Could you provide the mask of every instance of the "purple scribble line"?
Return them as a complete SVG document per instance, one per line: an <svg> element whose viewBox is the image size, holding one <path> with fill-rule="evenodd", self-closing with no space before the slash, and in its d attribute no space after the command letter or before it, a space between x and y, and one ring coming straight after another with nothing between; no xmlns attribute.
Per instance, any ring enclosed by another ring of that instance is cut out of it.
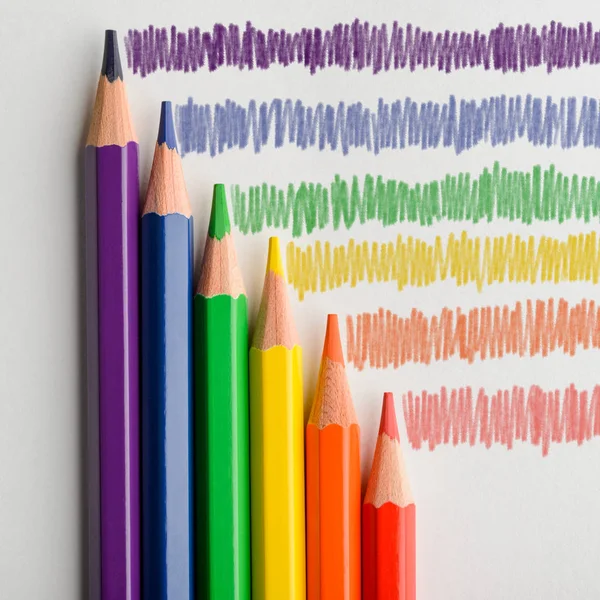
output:
<svg viewBox="0 0 600 600"><path fill-rule="evenodd" d="M377 155L380 151L417 147L425 150L439 147L452 148L457 155L485 142L500 147L522 139L536 146L558 146L565 150L577 146L600 148L600 114L598 100L594 98L542 98L529 95L509 97L502 95L478 100L457 99L452 95L446 103L423 102L418 103L408 98L391 102L380 99L375 108L364 107L362 103L306 105L299 101L276 99L258 104L254 99L244 106L227 99L223 105L195 104L192 98L176 108L176 126L182 155L192 152L209 154L213 157L230 149L252 147L256 154L265 146L277 148L292 145L302 149L341 150L345 156L353 148L362 148Z"/></svg>
<svg viewBox="0 0 600 600"><path fill-rule="evenodd" d="M128 67L143 77L158 70L194 72L205 66L210 72L224 66L246 69L267 69L276 64L287 66L296 63L305 66L312 73L334 66L348 71L370 69L376 74L381 71L423 68L435 68L446 73L480 66L504 72L523 72L529 68L545 65L549 74L553 69L577 68L582 64L600 64L600 30L594 30L591 22L581 23L573 28L553 21L539 29L529 24L507 27L501 24L487 32L431 32L409 24L402 28L396 20L389 28L385 23L378 26L357 19L350 23L334 25L331 29L307 28L294 32L256 29L249 20L243 29L238 25L215 24L211 32L195 27L184 31L150 26L142 31L130 29L125 39Z"/></svg>

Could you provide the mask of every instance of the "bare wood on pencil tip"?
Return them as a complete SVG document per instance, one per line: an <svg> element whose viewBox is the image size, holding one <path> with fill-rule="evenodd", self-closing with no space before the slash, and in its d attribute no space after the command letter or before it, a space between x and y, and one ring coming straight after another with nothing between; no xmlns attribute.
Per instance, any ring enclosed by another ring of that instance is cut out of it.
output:
<svg viewBox="0 0 600 600"><path fill-rule="evenodd" d="M236 298L246 294L232 237L230 234L224 234L221 240L215 237L207 236L198 285L196 293L208 298L220 295L228 295Z"/></svg>
<svg viewBox="0 0 600 600"><path fill-rule="evenodd" d="M408 479L399 441L392 438L384 432L378 436L370 475L364 500L364 504L372 504L376 509L389 502L402 508L415 503Z"/></svg>
<svg viewBox="0 0 600 600"><path fill-rule="evenodd" d="M343 364L324 356L321 363L315 395L308 423L322 429L329 425L336 424L342 427L347 427L358 422Z"/></svg>
<svg viewBox="0 0 600 600"><path fill-rule="evenodd" d="M315 395L308 422L315 425L321 429L331 424L336 424L345 427L358 423L345 370L337 314L328 314L326 330L321 363Z"/></svg>
<svg viewBox="0 0 600 600"><path fill-rule="evenodd" d="M252 347L261 350L267 350L275 346L283 346L290 349L300 344L294 322L287 292L287 287L283 276L272 270L268 270L265 277L263 292L252 343Z"/></svg>
<svg viewBox="0 0 600 600"><path fill-rule="evenodd" d="M191 207L186 189L181 161L176 149L171 149L165 144L156 143L155 150L145 202L142 214L155 213L162 216L176 213L191 217Z"/></svg>
<svg viewBox="0 0 600 600"><path fill-rule="evenodd" d="M125 86L122 80L117 78L111 83L104 74L99 79L93 112L87 139L86 145L99 147L113 145L124 147L130 142L138 142L133 126L126 94Z"/></svg>

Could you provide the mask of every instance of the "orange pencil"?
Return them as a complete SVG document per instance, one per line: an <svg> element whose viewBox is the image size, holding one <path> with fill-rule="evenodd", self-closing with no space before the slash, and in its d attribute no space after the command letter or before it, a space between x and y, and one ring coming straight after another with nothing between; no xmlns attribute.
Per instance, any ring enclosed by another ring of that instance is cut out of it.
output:
<svg viewBox="0 0 600 600"><path fill-rule="evenodd" d="M399 433L395 414L393 395L387 391L384 395L380 428L363 507L363 600L416 600L415 512L415 505L406 474L400 446Z"/></svg>
<svg viewBox="0 0 600 600"><path fill-rule="evenodd" d="M307 428L306 441L307 531L307 584L308 600L360 600L360 515L361 493L360 466L360 432L345 372L337 315L329 315L317 388Z"/></svg>

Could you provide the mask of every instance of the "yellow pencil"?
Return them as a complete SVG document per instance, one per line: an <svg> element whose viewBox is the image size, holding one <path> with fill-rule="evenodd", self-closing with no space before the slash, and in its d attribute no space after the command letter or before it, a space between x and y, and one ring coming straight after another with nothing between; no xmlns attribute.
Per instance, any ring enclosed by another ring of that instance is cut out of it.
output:
<svg viewBox="0 0 600 600"><path fill-rule="evenodd" d="M251 499L252 578L253 600L305 600L305 519L304 496L304 442L302 364L302 354L289 303L278 238L272 237L269 242L267 268L261 303L249 358L250 381Z"/></svg>

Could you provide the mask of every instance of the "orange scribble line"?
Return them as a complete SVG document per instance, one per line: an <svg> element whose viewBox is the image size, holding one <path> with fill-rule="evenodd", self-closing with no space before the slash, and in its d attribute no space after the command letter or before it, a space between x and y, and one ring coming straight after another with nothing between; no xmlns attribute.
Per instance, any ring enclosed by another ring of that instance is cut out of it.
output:
<svg viewBox="0 0 600 600"><path fill-rule="evenodd" d="M600 309L593 300L584 300L572 306L565 299L543 301L527 300L525 304L517 302L512 309L507 305L475 308L465 313L458 309L443 308L440 315L429 317L414 308L409 317L403 318L381 307L377 313L366 313L347 317L347 358L361 371L367 363L372 368L398 367L408 362L427 364L456 356L471 363L478 357L482 360L499 358L505 355L531 356L540 355L545 356L559 349L568 355L574 355L577 348L600 348Z"/></svg>
<svg viewBox="0 0 600 600"><path fill-rule="evenodd" d="M579 445L595 436L600 436L600 385L595 386L592 392L577 390L573 384L562 392L558 390L546 391L534 385L528 391L522 387L514 387L510 390L500 390L490 396L481 388L475 401L473 391L469 386L449 391L442 387L440 393L431 394L424 391L420 397L410 392L403 396L403 406L408 438L413 448L419 449L424 441L431 451L441 444L483 444L487 449L493 444L501 444L512 450L514 441L527 441L535 445L541 445L543 457L548 455L550 443L575 442Z"/></svg>

